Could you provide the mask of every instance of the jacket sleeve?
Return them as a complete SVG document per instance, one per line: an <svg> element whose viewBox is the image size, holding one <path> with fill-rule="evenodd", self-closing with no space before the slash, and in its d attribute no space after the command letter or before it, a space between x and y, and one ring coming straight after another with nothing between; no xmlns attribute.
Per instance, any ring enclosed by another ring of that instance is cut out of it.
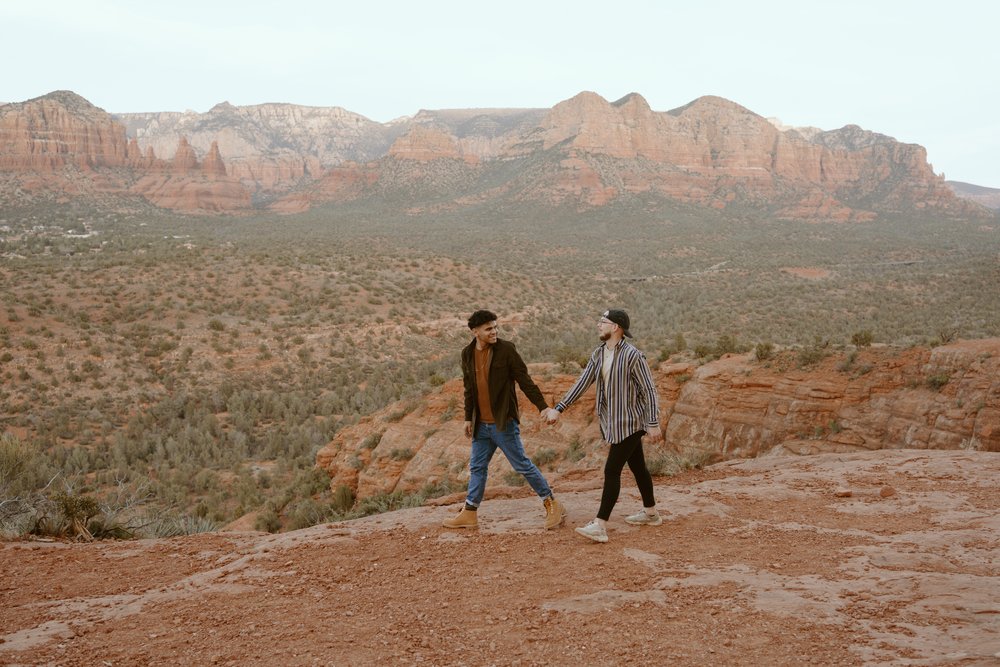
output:
<svg viewBox="0 0 1000 667"><path fill-rule="evenodd" d="M510 371L513 378L527 398L541 411L549 407L540 389L531 378L526 365L513 344L510 345L511 353Z"/></svg>
<svg viewBox="0 0 1000 667"><path fill-rule="evenodd" d="M640 395L644 395L644 416L645 426L657 428L659 411L657 391L645 356L640 352L636 357L631 367L632 380L640 389Z"/></svg>
<svg viewBox="0 0 1000 667"><path fill-rule="evenodd" d="M475 389L475 379L472 374L471 368L471 364L467 363L465 352L463 351L461 358L461 365L463 378L464 394L464 411L465 421L473 421L474 412L474 408L476 400Z"/></svg>
<svg viewBox="0 0 1000 667"><path fill-rule="evenodd" d="M599 367L597 359L599 355L595 352L591 357L586 367L574 385L564 396L555 407L559 412L563 412L567 408L583 394L596 379Z"/></svg>

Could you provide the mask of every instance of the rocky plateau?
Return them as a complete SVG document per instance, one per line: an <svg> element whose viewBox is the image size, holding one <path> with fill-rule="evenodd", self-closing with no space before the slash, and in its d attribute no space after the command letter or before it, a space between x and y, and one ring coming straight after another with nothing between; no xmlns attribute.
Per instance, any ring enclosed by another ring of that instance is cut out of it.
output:
<svg viewBox="0 0 1000 667"><path fill-rule="evenodd" d="M664 443L649 448L648 459L668 458L680 466L776 454L850 453L900 448L1000 452L1000 338L905 349L877 347L833 354L814 366L800 368L792 351L762 363L748 355L730 355L702 365L685 362L652 364L659 393ZM446 484L462 490L467 481L468 441L464 435L461 380L452 380L419 401L395 404L343 430L319 452L316 463L330 474L332 487L347 485L361 498L384 493L417 491L427 484ZM519 394L523 437L528 455L547 462L543 468L555 483L601 465L606 455L594 412L594 393L592 389L552 427L539 420L536 409ZM532 375L553 406L576 379L551 364L531 365ZM502 481L511 469L502 456L495 457L490 467L492 493L518 493Z"/></svg>

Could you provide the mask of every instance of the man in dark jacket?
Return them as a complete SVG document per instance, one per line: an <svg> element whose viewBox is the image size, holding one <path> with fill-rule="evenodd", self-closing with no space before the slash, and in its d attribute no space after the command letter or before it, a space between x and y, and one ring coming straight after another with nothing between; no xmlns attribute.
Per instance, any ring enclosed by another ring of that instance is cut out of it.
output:
<svg viewBox="0 0 1000 667"><path fill-rule="evenodd" d="M466 504L456 515L445 520L442 524L448 528L474 528L478 526L477 511L485 492L489 463L497 448L501 449L515 471L524 476L527 482L543 501L546 513L545 528L552 529L564 521L564 508L554 497L546 480L535 464L526 455L520 437L518 407L514 383L541 412L549 408L540 390L530 377L526 366L513 343L498 338L497 315L487 310L478 310L469 317L468 325L475 338L463 349L461 358L464 386L465 436L472 438L469 468L470 474Z"/></svg>

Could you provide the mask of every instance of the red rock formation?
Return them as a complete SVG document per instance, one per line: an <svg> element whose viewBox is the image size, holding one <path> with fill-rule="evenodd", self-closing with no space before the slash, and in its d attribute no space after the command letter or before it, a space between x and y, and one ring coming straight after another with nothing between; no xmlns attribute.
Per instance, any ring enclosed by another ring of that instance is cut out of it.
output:
<svg viewBox="0 0 1000 667"><path fill-rule="evenodd" d="M205 175L212 176L219 176L224 177L228 174L217 144L218 143L213 141L209 150L202 164L202 171Z"/></svg>
<svg viewBox="0 0 1000 667"><path fill-rule="evenodd" d="M195 170L199 166L196 154L185 138L183 136L179 142L174 156L170 164L171 171L179 173L183 173Z"/></svg>
<svg viewBox="0 0 1000 667"><path fill-rule="evenodd" d="M274 212L284 214L298 213L309 209L313 202L327 200L350 201L362 196L366 187L370 186L377 180L379 175L373 165L346 164L340 167L330 169L322 179L309 185L307 189L298 191L279 198L269 208Z"/></svg>
<svg viewBox="0 0 1000 667"><path fill-rule="evenodd" d="M396 140L389 150L388 155L393 158L421 162L427 162L440 159L450 159L465 160L472 163L477 161L475 156L464 156L460 149L459 142L453 136L442 130L416 125L408 133Z"/></svg>
<svg viewBox="0 0 1000 667"><path fill-rule="evenodd" d="M237 212L249 209L251 205L250 193L237 181L233 179L213 177L200 174L176 174L160 171L147 174L141 177L130 187L130 191L143 197L156 206L190 214Z"/></svg>
<svg viewBox="0 0 1000 667"><path fill-rule="evenodd" d="M323 169L318 158L309 156L303 157L296 157L278 158L262 157L254 160L246 159L228 164L229 173L250 187L266 191L286 191L295 186L323 175Z"/></svg>
<svg viewBox="0 0 1000 667"><path fill-rule="evenodd" d="M927 163L924 149L850 126L830 132L779 131L771 122L730 101L715 97L702 97L681 108L662 113L652 111L644 99L635 93L611 104L594 93L585 92L559 104L530 126L514 122L503 140L492 136L476 142L466 133L473 118L479 127L498 130L470 112L421 112L414 127L395 142L388 154L395 161L425 165L408 172L385 162L374 165L380 184L419 192L432 162L462 158L486 183L490 169L506 169L505 176L514 180L483 193L454 190L455 208L465 202L482 202L490 196L511 196L524 201L575 202L582 207L601 206L623 195L650 192L683 202L721 208L737 202L777 209L777 217L829 221L866 221L878 216L867 202L875 202L883 212L931 209L973 216L989 214L957 200ZM511 161L532 159L530 177L506 168ZM337 198L338 188L313 189L314 196ZM439 199L441 178L434 178L432 190ZM458 186L477 178L453 179Z"/></svg>
<svg viewBox="0 0 1000 667"><path fill-rule="evenodd" d="M409 210L441 210L504 200L598 207L625 196L644 194L719 209L737 205L754 207L776 217L822 221L866 221L885 213L928 210L961 216L991 218L989 211L956 197L926 161L925 149L851 126L828 132L781 130L766 119L726 99L707 96L668 112L654 112L640 95L632 94L612 103L586 91L547 110L455 110L419 112L416 117L382 125L343 110L277 105L237 107L223 102L206 114L125 114L139 141L126 141L120 126L104 112L71 93L60 92L28 102L0 107L0 169L30 172L32 187L59 187L54 172L70 166L86 170L123 167L224 179L228 175L259 196L287 195L274 202L275 211L301 210L318 202L351 200L360 197L409 198ZM172 161L163 164L139 149L152 141L164 151L172 140L178 147ZM95 180L108 190L116 187L104 173ZM196 142L188 142L186 131L195 132Z"/></svg>
<svg viewBox="0 0 1000 667"><path fill-rule="evenodd" d="M773 451L809 453L908 448L974 450L1000 452L1000 339L963 341L931 349L870 348L859 351L850 366L834 356L810 369L798 369L793 351L765 366L746 355L731 356L700 366L691 363L663 364L653 370L661 401L661 421L667 450L697 460L754 457ZM332 486L347 484L361 497L397 490L411 491L447 479L460 485L467 479L468 444L460 416L442 421L442 416L461 400L461 380L451 380L409 413L399 420L397 404L342 431L317 454L317 464L330 474ZM549 474L555 479L578 468L600 468L605 452L593 413L593 390L564 414L555 428L540 424L536 411L521 398L524 440L529 455L543 448L556 451L558 464ZM539 365L531 371L553 405L576 378L563 375L547 377L551 367ZM390 455L392 450L410 449L415 455L406 462ZM584 457L577 462L567 455L571 448ZM651 458L662 448L650 448ZM496 461L498 473L506 464Z"/></svg>
<svg viewBox="0 0 1000 667"><path fill-rule="evenodd" d="M47 190L71 196L85 196L100 193L130 195L139 194L158 206L186 212L197 213L244 210L250 207L250 195L237 180L226 177L226 168L217 146L213 146L203 164L199 164L196 154L186 140L180 140L175 156L168 162L158 160L150 146L144 154L137 139L127 140L124 127L105 112L72 92L60 91L27 102L0 107L0 169L12 174L21 187L31 190ZM88 175L81 179L80 170Z"/></svg>
<svg viewBox="0 0 1000 667"><path fill-rule="evenodd" d="M129 157L138 157L137 152L131 155L123 127L113 121L108 114L74 93L67 91L57 91L48 95L21 103L0 106L0 169L11 171L26 170L51 171L70 166L83 168L128 166Z"/></svg>

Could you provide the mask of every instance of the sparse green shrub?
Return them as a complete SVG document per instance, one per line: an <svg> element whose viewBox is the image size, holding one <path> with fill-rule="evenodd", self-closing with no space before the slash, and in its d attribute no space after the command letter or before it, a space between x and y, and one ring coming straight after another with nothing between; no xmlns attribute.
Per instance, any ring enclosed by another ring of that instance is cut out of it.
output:
<svg viewBox="0 0 1000 667"><path fill-rule="evenodd" d="M255 529L271 533L277 533L281 528L281 521L277 511L269 505L257 515L255 522Z"/></svg>
<svg viewBox="0 0 1000 667"><path fill-rule="evenodd" d="M950 375L947 373L941 372L929 376L926 381L927 386L936 391L939 390L947 384L950 380Z"/></svg>
<svg viewBox="0 0 1000 667"><path fill-rule="evenodd" d="M142 534L149 537L163 538L217 531L219 527L216 522L206 517L176 516L159 514L143 527Z"/></svg>
<svg viewBox="0 0 1000 667"><path fill-rule="evenodd" d="M843 372L847 372L852 368L857 356L857 350L852 350L837 367L839 371Z"/></svg>
<svg viewBox="0 0 1000 667"><path fill-rule="evenodd" d="M800 367L806 367L814 365L823 360L828 354L827 349L829 345L829 340L824 341L820 337L816 337L813 344L802 348L798 351L797 358Z"/></svg>
<svg viewBox="0 0 1000 667"><path fill-rule="evenodd" d="M353 490L347 485L341 484L334 490L331 505L336 511L345 512L351 509L355 502L355 496Z"/></svg>
<svg viewBox="0 0 1000 667"><path fill-rule="evenodd" d="M394 460L406 461L411 459L415 456L415 452L410 448L393 448L390 453L390 458Z"/></svg>
<svg viewBox="0 0 1000 667"><path fill-rule="evenodd" d="M386 421L393 423L401 421L409 412L409 410L407 407L403 406L386 416Z"/></svg>
<svg viewBox="0 0 1000 667"><path fill-rule="evenodd" d="M566 460L574 463L582 459L585 455L582 444L578 436L574 436L571 441L565 453Z"/></svg>
<svg viewBox="0 0 1000 667"><path fill-rule="evenodd" d="M852 334L851 339L852 344L857 347L870 347L874 341L874 336L871 330L865 329Z"/></svg>
<svg viewBox="0 0 1000 667"><path fill-rule="evenodd" d="M357 518L412 507L420 506L424 501L424 497L419 494L405 494L400 491L387 494L381 494L360 500L347 518Z"/></svg>
<svg viewBox="0 0 1000 667"><path fill-rule="evenodd" d="M90 520L96 516L100 510L97 500L90 496L64 491L58 493L52 498L60 514L53 525L55 526L54 534L68 534L70 537L89 540L94 538L88 527Z"/></svg>
<svg viewBox="0 0 1000 667"><path fill-rule="evenodd" d="M539 467L546 465L555 461L558 457L558 453L554 448L542 447L537 450L531 459L534 464Z"/></svg>
<svg viewBox="0 0 1000 667"><path fill-rule="evenodd" d="M701 359L708 358L714 358L714 352L715 348L711 345L707 344L697 344L693 349L696 356Z"/></svg>
<svg viewBox="0 0 1000 667"><path fill-rule="evenodd" d="M695 469L700 469L710 461L713 456L712 452L705 450L690 450L679 453L667 452L658 453L647 458L647 466L652 476L673 476L685 471Z"/></svg>
<svg viewBox="0 0 1000 667"><path fill-rule="evenodd" d="M951 327L944 327L938 330L938 338L942 344L947 344L954 341L958 334L958 329Z"/></svg>
<svg viewBox="0 0 1000 667"><path fill-rule="evenodd" d="M754 354L757 361L765 361L771 359L774 353L774 345L770 342L758 342L754 348Z"/></svg>

